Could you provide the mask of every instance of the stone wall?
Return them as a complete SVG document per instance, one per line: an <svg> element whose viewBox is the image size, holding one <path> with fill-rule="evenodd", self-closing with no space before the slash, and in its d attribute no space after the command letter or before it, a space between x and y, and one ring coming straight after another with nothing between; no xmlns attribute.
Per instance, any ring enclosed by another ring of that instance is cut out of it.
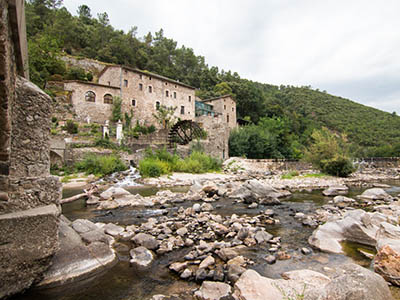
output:
<svg viewBox="0 0 400 300"><path fill-rule="evenodd" d="M99 75L104 68L109 64L95 60L90 59L86 58L76 57L65 55L60 58L66 63L67 67L78 67L83 69L87 72L88 72L92 73L94 82L97 82L98 78Z"/></svg>
<svg viewBox="0 0 400 300"><path fill-rule="evenodd" d="M27 76L26 42L23 0L0 1L0 160L0 298L11 295L29 287L33 283L38 281L49 266L52 257L58 248L58 217L60 212L58 204L61 196L61 186L57 178L50 176L49 171L49 145L51 106L52 102L48 96L26 79L17 75Z"/></svg>
<svg viewBox="0 0 400 300"><path fill-rule="evenodd" d="M214 157L224 160L229 157L229 148L228 144L230 131L231 130L222 115L219 115L215 117L209 116L202 116L196 117L196 121L207 133L207 139L201 140L201 144L203 147L206 153ZM191 143L195 143L198 141L194 141Z"/></svg>

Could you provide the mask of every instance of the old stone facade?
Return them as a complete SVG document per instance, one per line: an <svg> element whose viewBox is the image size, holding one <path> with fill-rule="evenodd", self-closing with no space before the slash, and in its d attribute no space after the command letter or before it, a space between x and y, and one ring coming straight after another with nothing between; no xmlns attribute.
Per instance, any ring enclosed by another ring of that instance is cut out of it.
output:
<svg viewBox="0 0 400 300"><path fill-rule="evenodd" d="M47 95L27 80L28 74L26 69L27 61L26 42L23 0L0 0L0 139L0 283L0 298L11 295L24 289L40 279L44 271L49 267L51 259L58 248L58 232L59 200L61 196L61 186L57 178L50 176L49 169L50 164L49 149L50 121L52 101Z"/></svg>
<svg viewBox="0 0 400 300"><path fill-rule="evenodd" d="M194 119L195 113L195 101L194 88L164 77L154 74L126 67L113 65L106 65L98 76L98 83L75 81L63 81L63 89L72 92L71 103L74 107L78 121L86 121L88 117L94 122L103 123L110 118L112 109L113 97L120 97L122 100L122 113L133 113L133 120L138 122L143 125L154 125L160 129L163 124L159 124L154 116L157 112L157 108L162 106L175 108L174 117L176 120Z"/></svg>

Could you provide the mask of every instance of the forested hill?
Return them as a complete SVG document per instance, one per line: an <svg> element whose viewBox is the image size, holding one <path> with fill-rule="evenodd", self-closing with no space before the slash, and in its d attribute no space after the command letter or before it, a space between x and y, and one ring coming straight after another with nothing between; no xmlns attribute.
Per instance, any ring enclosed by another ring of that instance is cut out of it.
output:
<svg viewBox="0 0 400 300"><path fill-rule="evenodd" d="M136 26L127 32L112 28L106 12L93 17L89 7L85 5L80 6L75 17L63 6L62 0L28 0L26 4L26 16L31 80L43 88L47 80L72 79L91 80L91 75L76 69L67 69L60 56L67 54L95 59L105 62L125 65L153 72L185 83L197 88L197 96L204 98L230 93L236 98L238 117L248 119L257 124L263 118L272 118L278 121L272 126L283 126L280 131L285 133L285 138L295 140L297 144L305 146L313 129L325 126L338 133L346 133L349 142L353 144L354 151L361 155L393 155L400 151L400 120L398 116L367 107L345 99L314 90L308 87L276 86L255 82L242 78L235 72L220 70L214 66L208 66L204 57L195 55L192 49L184 46L178 47L177 42L164 36L162 29L154 34L149 33L143 37L138 37Z"/></svg>

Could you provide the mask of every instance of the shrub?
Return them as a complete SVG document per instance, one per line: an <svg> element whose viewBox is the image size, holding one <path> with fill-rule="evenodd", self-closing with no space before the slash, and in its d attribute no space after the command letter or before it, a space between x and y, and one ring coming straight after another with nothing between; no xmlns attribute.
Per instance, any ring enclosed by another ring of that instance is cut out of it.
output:
<svg viewBox="0 0 400 300"><path fill-rule="evenodd" d="M86 73L84 69L77 67L71 67L67 72L66 76L64 77L68 80L79 80L86 81L87 79Z"/></svg>
<svg viewBox="0 0 400 300"><path fill-rule="evenodd" d="M179 172L198 173L202 173L210 171L217 171L221 170L222 162L201 152L194 152L188 157L181 159L178 155L169 153L165 148L154 152L149 147L145 153L145 158L139 162L139 171L143 177L157 177L164 174L168 174L174 171Z"/></svg>
<svg viewBox="0 0 400 300"><path fill-rule="evenodd" d="M341 177L346 177L350 175L351 173L355 171L355 168L354 168L352 163L349 158L342 156L336 156L332 158L327 160L323 160L321 163L322 168L321 166L322 171L330 175Z"/></svg>
<svg viewBox="0 0 400 300"><path fill-rule="evenodd" d="M67 120L67 122L65 126L64 127L65 130L70 134L77 134L78 132L78 124L71 120Z"/></svg>
<svg viewBox="0 0 400 300"><path fill-rule="evenodd" d="M88 81L92 81L93 79L93 74L91 72L87 72L89 73L86 73L86 77Z"/></svg>
<svg viewBox="0 0 400 300"><path fill-rule="evenodd" d="M156 127L154 125L150 125L147 129L148 133L150 134L156 131Z"/></svg>
<svg viewBox="0 0 400 300"><path fill-rule="evenodd" d="M324 127L322 130L314 130L311 136L313 138L313 142L307 150L304 157L307 161L313 164L313 166L317 168L323 172L333 176L346 177L355 170L348 155L348 146L345 142L344 138L336 136Z"/></svg>
<svg viewBox="0 0 400 300"><path fill-rule="evenodd" d="M94 145L95 147L99 147L107 149L114 149L114 150L118 148L119 147L108 139L106 139L100 138L95 140Z"/></svg>
<svg viewBox="0 0 400 300"><path fill-rule="evenodd" d="M75 164L75 166L78 171L82 171L88 174L94 174L98 176L104 176L116 172L126 170L127 166L122 162L119 156L114 155L101 156L91 153L85 156L84 160Z"/></svg>
<svg viewBox="0 0 400 300"><path fill-rule="evenodd" d="M158 159L148 158L139 162L139 168L140 172L143 177L158 177L164 174L169 174L171 171L170 167L167 162L162 161Z"/></svg>

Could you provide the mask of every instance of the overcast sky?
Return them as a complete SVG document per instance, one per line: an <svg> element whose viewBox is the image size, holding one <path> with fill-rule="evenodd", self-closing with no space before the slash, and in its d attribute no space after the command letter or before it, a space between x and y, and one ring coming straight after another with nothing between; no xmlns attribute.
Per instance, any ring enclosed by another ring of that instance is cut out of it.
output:
<svg viewBox="0 0 400 300"><path fill-rule="evenodd" d="M163 27L165 37L174 39L178 43L194 49L196 55L203 55L210 66L217 66L221 69L238 72L241 77L265 83L301 86L306 85L390 112L396 111L400 115L400 11L400 0L213 0L72 0L64 0L64 4L71 13L75 14L79 5L85 4L90 7L94 17L100 12L107 12L112 26L126 31L134 26L138 26L138 36L144 36L148 31L154 32Z"/></svg>

